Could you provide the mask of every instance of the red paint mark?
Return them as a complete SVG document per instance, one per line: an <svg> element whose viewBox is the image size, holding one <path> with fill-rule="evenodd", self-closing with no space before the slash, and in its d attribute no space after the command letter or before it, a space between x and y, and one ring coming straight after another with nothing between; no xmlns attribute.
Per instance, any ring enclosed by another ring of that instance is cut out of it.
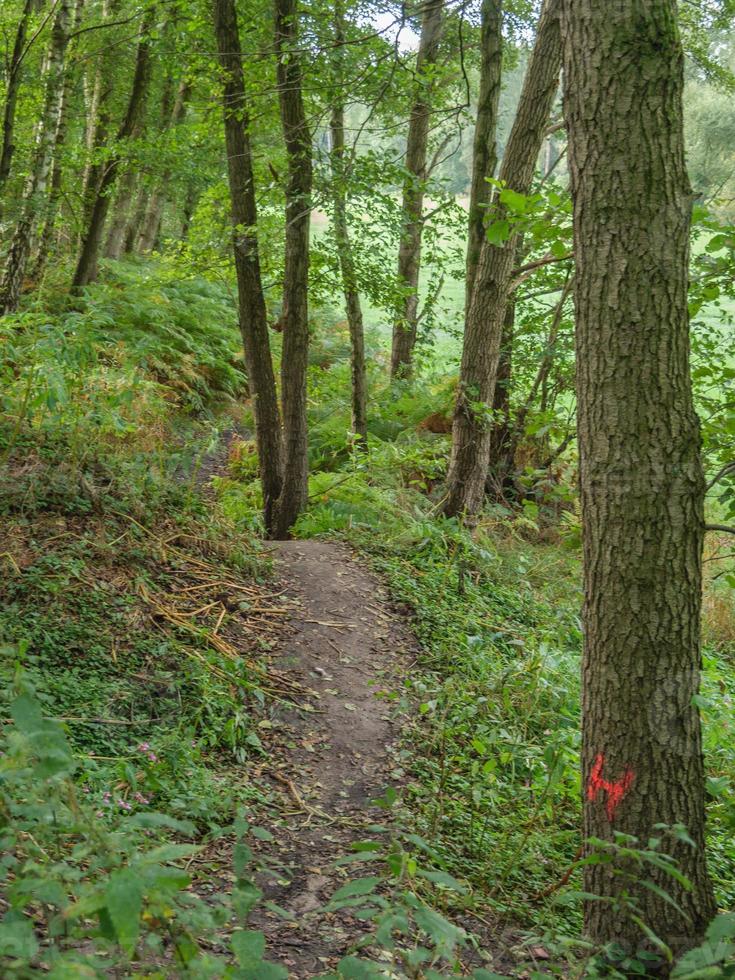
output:
<svg viewBox="0 0 735 980"><path fill-rule="evenodd" d="M635 773L630 769L626 769L624 774L618 781L610 782L602 777L605 761L604 754L600 753L596 757L591 771L587 789L587 799L593 803L601 790L607 793L606 810L609 822L613 822L618 808L632 786L635 778Z"/></svg>

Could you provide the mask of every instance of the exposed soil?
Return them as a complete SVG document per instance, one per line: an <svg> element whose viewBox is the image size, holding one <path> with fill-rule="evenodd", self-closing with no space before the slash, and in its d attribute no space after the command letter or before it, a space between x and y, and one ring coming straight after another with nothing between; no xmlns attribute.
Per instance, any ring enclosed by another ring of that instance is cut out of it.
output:
<svg viewBox="0 0 735 980"><path fill-rule="evenodd" d="M334 863L349 851L351 842L361 839L368 824L385 820L385 812L373 804L390 782L399 783L402 775L395 756L399 719L384 694L397 688L411 664L415 640L404 621L391 608L383 587L342 545L320 541L290 541L272 546L287 595L296 600L291 635L284 639L276 657L277 666L311 691L306 701L296 709L281 708L274 713L270 751L275 752L261 772L286 799L285 811L270 829L277 841L266 849L283 866L285 882L264 883L265 896L294 916L288 921L270 911L257 912L253 924L267 936L269 958L286 966L294 979L318 976L349 951L363 932L363 926L347 912L326 913L322 907L347 874Z"/></svg>

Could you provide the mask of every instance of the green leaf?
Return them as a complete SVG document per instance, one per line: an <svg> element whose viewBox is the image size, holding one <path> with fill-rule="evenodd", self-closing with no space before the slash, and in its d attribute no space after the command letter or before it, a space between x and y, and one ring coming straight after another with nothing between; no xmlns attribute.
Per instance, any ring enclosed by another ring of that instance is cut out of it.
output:
<svg viewBox="0 0 735 980"><path fill-rule="evenodd" d="M251 829L252 835L258 839L264 841L269 841L269 842L274 840L273 834L263 827L256 826Z"/></svg>
<svg viewBox="0 0 735 980"><path fill-rule="evenodd" d="M26 959L30 959L35 956L39 948L34 932L32 922L18 912L11 910L0 923L0 956Z"/></svg>
<svg viewBox="0 0 735 980"><path fill-rule="evenodd" d="M263 896L260 889L251 882L244 880L240 880L232 891L232 901L235 912L244 921Z"/></svg>
<svg viewBox="0 0 735 980"><path fill-rule="evenodd" d="M252 851L249 846L243 843L239 843L234 846L233 853L233 863L235 871L238 877L243 877L251 863L253 858Z"/></svg>
<svg viewBox="0 0 735 980"><path fill-rule="evenodd" d="M331 902L338 901L345 898L367 895L371 893L382 880L378 877L373 876L357 879L343 886L335 892L331 899Z"/></svg>
<svg viewBox="0 0 735 980"><path fill-rule="evenodd" d="M129 956L134 952L140 932L140 917L142 908L143 892L141 877L128 867L114 871L111 875L105 890L106 908L117 939L124 952Z"/></svg>
<svg viewBox="0 0 735 980"><path fill-rule="evenodd" d="M372 980L376 977L385 976L385 973L375 964L369 961L365 961L351 956L342 959L338 965L338 976L344 980Z"/></svg>
<svg viewBox="0 0 735 980"><path fill-rule="evenodd" d="M499 195L500 202L510 210L517 213L522 214L526 212L529 201L528 197L520 193L514 191L508 188L504 188Z"/></svg>
<svg viewBox="0 0 735 980"><path fill-rule="evenodd" d="M506 242L510 235L510 223L504 220L494 222L487 226L486 231L486 237L488 242L493 245L498 246Z"/></svg>
<svg viewBox="0 0 735 980"><path fill-rule="evenodd" d="M288 971L280 965L263 960L263 956L265 952L265 938L263 933L258 931L240 931L233 934L231 940L232 947L241 969L235 974L243 980L288 980Z"/></svg>
<svg viewBox="0 0 735 980"><path fill-rule="evenodd" d="M467 887L461 883L449 873L444 871L429 871L419 870L418 875L435 884L443 886L465 895L468 891Z"/></svg>
<svg viewBox="0 0 735 980"><path fill-rule="evenodd" d="M256 966L262 959L266 948L264 933L257 931L238 931L233 934L231 939L232 947L239 964L244 967Z"/></svg>

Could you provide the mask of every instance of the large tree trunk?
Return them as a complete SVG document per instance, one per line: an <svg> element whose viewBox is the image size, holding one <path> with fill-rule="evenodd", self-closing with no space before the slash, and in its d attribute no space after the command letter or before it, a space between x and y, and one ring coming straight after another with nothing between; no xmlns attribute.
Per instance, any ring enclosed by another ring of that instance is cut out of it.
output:
<svg viewBox="0 0 735 980"><path fill-rule="evenodd" d="M137 249L137 244L147 211L150 194L149 188L142 182L138 190L137 200L126 226L124 238L124 243L123 250L124 254L133 254Z"/></svg>
<svg viewBox="0 0 735 980"><path fill-rule="evenodd" d="M489 464L485 485L486 494L499 501L509 502L507 497L514 495L514 481L513 477L515 450L515 442L511 424L510 398L513 380L513 346L515 326L515 298L510 296L507 303L501 337L499 358L493 400L493 420L490 433Z"/></svg>
<svg viewBox="0 0 735 980"><path fill-rule="evenodd" d="M166 203L168 187L173 173L166 169L158 185L150 195L146 211L141 225L136 248L141 252L147 252L153 249L157 241L161 225L164 207ZM189 82L183 80L179 87L170 117L167 124L167 129L172 129L179 125L184 120L191 86Z"/></svg>
<svg viewBox="0 0 735 980"><path fill-rule="evenodd" d="M2 282L0 286L0 315L17 310L23 279L35 236L37 215L45 207L48 182L53 160L55 141L63 105L66 53L69 39L71 6L70 0L59 0L51 35L44 103L31 172L21 208L21 213L9 248Z"/></svg>
<svg viewBox="0 0 735 980"><path fill-rule="evenodd" d="M469 308L476 271L485 234L485 220L492 195L492 187L487 178L494 178L497 161L496 135L502 76L502 0L483 0L481 10L481 62L479 91L474 136L472 174L469 204L468 237L466 259L466 273L465 310Z"/></svg>
<svg viewBox="0 0 735 980"><path fill-rule="evenodd" d="M423 227L423 209L425 185L427 174L427 150L433 86L430 81L431 67L436 64L443 27L443 0L424 0L423 6L420 38L416 64L416 83L414 100L410 116L406 152L406 176L403 188L402 211L402 225L398 259L398 285L402 295L397 308L392 337L391 374L394 379L410 375L418 323L418 295Z"/></svg>
<svg viewBox="0 0 735 980"><path fill-rule="evenodd" d="M351 390L352 430L361 449L367 449L367 382L363 318L348 224L346 204L347 200L345 155L344 98L344 81L341 60L338 59L330 124L332 177L333 181L333 212L334 230L342 280L342 285L351 344ZM340 58L345 41L344 28L344 15L342 0L335 0L334 16L335 38L335 55Z"/></svg>
<svg viewBox="0 0 735 980"><path fill-rule="evenodd" d="M298 18L296 0L275 0L275 41L280 112L288 161L288 174L286 190L286 234L283 303L283 340L281 374L281 388L284 440L283 486L279 500L275 531L277 538L288 538L292 526L308 500L308 459L307 455L306 378L309 334L308 321L308 287L312 173L312 156L311 137L303 104L301 60L298 51Z"/></svg>
<svg viewBox="0 0 735 980"><path fill-rule="evenodd" d="M108 140L111 121L111 100L114 88L116 62L107 50L99 59L95 72L88 108L88 117L85 133L86 158L82 181L82 202L83 208L82 225L85 230L89 223L105 165L99 158ZM121 0L103 0L102 9L103 23L114 19L119 9Z"/></svg>
<svg viewBox="0 0 735 980"><path fill-rule="evenodd" d="M241 45L234 0L214 0L213 13L219 59L223 72L223 108L233 231L234 258L238 285L239 317L250 387L253 397L258 455L264 502L265 533L272 537L275 525L276 507L282 485L282 449L279 410L269 342L267 315L261 277L257 236L257 212L242 61Z"/></svg>
<svg viewBox="0 0 735 980"><path fill-rule="evenodd" d="M187 187L182 210L182 215L180 233L180 240L185 241L188 237L197 203L198 197L198 189L195 183L191 182Z"/></svg>
<svg viewBox="0 0 735 980"><path fill-rule="evenodd" d="M605 900L587 903L586 927L595 941L635 947L644 939L638 926L614 904L626 887L635 895L642 920L675 950L695 943L715 909L704 852L704 781L699 712L694 702L699 686L701 575L704 484L698 423L693 407L690 377L687 296L691 192L685 168L682 122L683 61L674 0L645 4L632 0L606 4L593 0L565 0L563 11L566 112L574 212L578 427L584 551L583 768L585 835L610 840L616 830L635 836L644 848L651 836L660 837L692 885L691 891L653 867L639 870L678 902L684 915L654 892L629 881L606 863L585 868L585 890ZM695 847L661 833L657 824L685 826Z"/></svg>
<svg viewBox="0 0 735 980"><path fill-rule="evenodd" d="M77 76L69 65L65 70L64 83L56 133L54 138L53 161L49 193L37 252L32 269L32 275L37 281L42 276L52 245L62 193L63 173L63 157L67 134L71 102ZM75 0L73 23L73 32L77 29L81 21L85 0Z"/></svg>
<svg viewBox="0 0 735 980"><path fill-rule="evenodd" d="M131 209L135 195L137 179L136 172L131 168L124 172L119 179L113 208L112 219L109 224L104 249L104 258L116 260L120 258L124 251L126 231L131 220Z"/></svg>
<svg viewBox="0 0 735 980"><path fill-rule="evenodd" d="M151 45L150 34L156 9L152 6L146 10L141 27L141 35L137 48L134 75L125 116L118 130L113 155L105 162L96 188L90 183L93 200L89 213L77 265L72 282L72 291L78 291L97 277L97 264L104 227L110 204L110 197L116 183L122 158L122 143L138 131L149 86L151 71Z"/></svg>
<svg viewBox="0 0 735 980"><path fill-rule="evenodd" d="M519 235L512 232L500 246L483 239L472 296L466 318L458 397L454 415L452 448L445 511L450 516L476 513L482 504L489 461L492 428L490 415L500 354L502 331ZM499 179L511 190L524 195L530 193L535 166L558 85L561 60L561 44L559 22L559 0L544 0L539 21L536 41L523 84L520 101L500 168ZM497 195L490 209L488 220L494 222L507 219L508 211Z"/></svg>
<svg viewBox="0 0 735 980"><path fill-rule="evenodd" d="M28 24L35 5L35 0L25 0L18 24L6 78L6 88L2 127L2 142L0 150L0 215L2 214L3 190L11 172L12 160L15 151L14 138L17 99L20 85Z"/></svg>

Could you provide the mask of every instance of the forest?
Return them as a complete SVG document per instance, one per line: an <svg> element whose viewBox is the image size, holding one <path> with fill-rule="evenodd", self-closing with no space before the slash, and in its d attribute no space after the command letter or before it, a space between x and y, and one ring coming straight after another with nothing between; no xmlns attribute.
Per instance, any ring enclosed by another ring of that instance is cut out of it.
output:
<svg viewBox="0 0 735 980"><path fill-rule="evenodd" d="M297 980L735 978L735 0L1 0L0 22L0 977Z"/></svg>

